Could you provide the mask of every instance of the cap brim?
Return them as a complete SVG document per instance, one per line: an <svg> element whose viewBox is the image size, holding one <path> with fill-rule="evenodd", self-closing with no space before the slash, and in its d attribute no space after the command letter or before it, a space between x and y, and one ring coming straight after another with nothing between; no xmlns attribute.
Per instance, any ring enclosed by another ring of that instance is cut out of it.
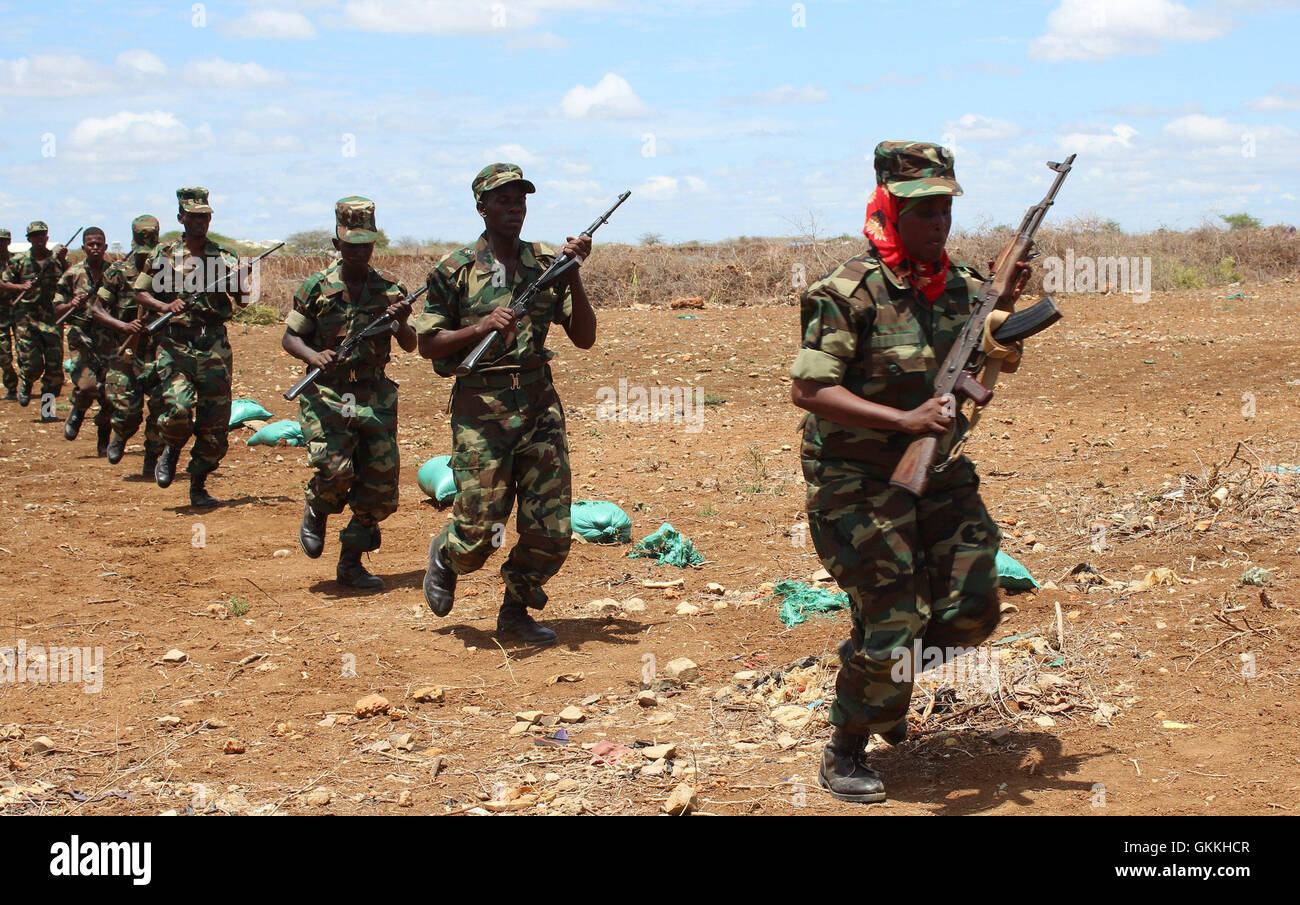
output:
<svg viewBox="0 0 1300 905"><path fill-rule="evenodd" d="M215 212L210 205L191 203L182 204L182 210L191 213L202 213L211 214Z"/></svg>
<svg viewBox="0 0 1300 905"><path fill-rule="evenodd" d="M336 228L336 236L341 241L350 244L371 244L376 242L378 238L377 231L357 229L340 229Z"/></svg>
<svg viewBox="0 0 1300 905"><path fill-rule="evenodd" d="M961 187L955 180L943 177L928 177L923 179L888 183L887 188L890 193L899 198L911 198L940 195L958 196L963 194Z"/></svg>
<svg viewBox="0 0 1300 905"><path fill-rule="evenodd" d="M151 253L155 251L159 243L149 244L150 245L140 244L132 244L131 251L132 254L147 253Z"/></svg>

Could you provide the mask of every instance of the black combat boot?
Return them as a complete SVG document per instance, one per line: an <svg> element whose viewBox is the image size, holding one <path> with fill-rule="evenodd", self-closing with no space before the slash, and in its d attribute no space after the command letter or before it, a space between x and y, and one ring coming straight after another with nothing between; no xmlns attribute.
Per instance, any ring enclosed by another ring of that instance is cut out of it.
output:
<svg viewBox="0 0 1300 905"><path fill-rule="evenodd" d="M432 611L440 617L446 616L452 609L457 576L446 558L443 548L449 529L444 529L430 544L428 564L423 583L423 588L426 601Z"/></svg>
<svg viewBox="0 0 1300 905"><path fill-rule="evenodd" d="M209 494L205 487L207 474L191 474L190 481L189 497L191 506L199 508L210 508L220 505L221 501Z"/></svg>
<svg viewBox="0 0 1300 905"><path fill-rule="evenodd" d="M18 387L16 398L21 407L25 407L30 403L31 397L31 384L24 382Z"/></svg>
<svg viewBox="0 0 1300 905"><path fill-rule="evenodd" d="M149 480L156 480L156 470L159 457L146 451L144 455L141 472L141 476Z"/></svg>
<svg viewBox="0 0 1300 905"><path fill-rule="evenodd" d="M318 513L309 505L305 503L303 516L299 534L300 545L309 558L319 558L322 554L324 543L324 533L326 529L327 515Z"/></svg>
<svg viewBox="0 0 1300 905"><path fill-rule="evenodd" d="M818 777L819 785L826 789L837 799L858 803L870 803L884 801L886 797L883 783L878 773L866 765L862 759L867 736L853 735L836 726L824 750Z"/></svg>
<svg viewBox="0 0 1300 905"><path fill-rule="evenodd" d="M180 449L167 443L157 461L154 476L158 487L166 488L172 483L180 453Z"/></svg>
<svg viewBox="0 0 1300 905"><path fill-rule="evenodd" d="M65 422L64 433L65 439L71 441L76 439L79 433L84 417L85 412L73 406L70 410Z"/></svg>
<svg viewBox="0 0 1300 905"><path fill-rule="evenodd" d="M116 431L112 431L108 442L105 448L105 454L109 463L114 465L119 463L124 456L124 452L126 440L119 435Z"/></svg>
<svg viewBox="0 0 1300 905"><path fill-rule="evenodd" d="M111 432L111 425L97 425L97 456L102 457L107 457L107 449Z"/></svg>
<svg viewBox="0 0 1300 905"><path fill-rule="evenodd" d="M381 578L369 572L361 562L361 551L346 547L342 547L336 571L336 579L339 584L349 587L365 590L383 590L386 586Z"/></svg>
<svg viewBox="0 0 1300 905"><path fill-rule="evenodd" d="M498 636L538 646L543 646L555 643L557 636L556 632L538 623L529 613L524 604L507 597L499 612L497 627Z"/></svg>

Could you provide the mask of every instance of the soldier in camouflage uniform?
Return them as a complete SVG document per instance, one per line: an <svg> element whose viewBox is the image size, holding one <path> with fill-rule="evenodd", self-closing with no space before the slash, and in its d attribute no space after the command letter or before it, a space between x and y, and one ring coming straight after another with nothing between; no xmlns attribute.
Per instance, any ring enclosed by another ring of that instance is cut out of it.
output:
<svg viewBox="0 0 1300 905"><path fill-rule="evenodd" d="M160 330L155 362L157 379L161 382L163 405L158 421L165 443L155 471L156 483L165 488L171 484L182 448L193 435L194 443L189 464L191 506L206 508L221 504L205 490L206 477L218 467L228 448L233 360L225 325L247 301L247 277L234 254L207 237L212 212L206 188L190 187L178 189L178 221L185 227L182 237L159 248L135 283L137 302L159 313L173 313L173 319ZM212 292L199 292L215 279L225 277L227 282Z"/></svg>
<svg viewBox="0 0 1300 905"><path fill-rule="evenodd" d="M5 389L5 401L17 400L16 391L18 384L18 374L13 361L13 344L12 340L13 326L12 303L18 295L18 291L0 289L0 370L3 376L3 385ZM0 228L0 282L4 279L5 270L9 267L11 234L9 230Z"/></svg>
<svg viewBox="0 0 1300 905"><path fill-rule="evenodd" d="M56 326L52 302L58 282L67 266L67 249L61 246L51 251L48 247L48 227L43 221L33 221L27 227L27 236L31 246L28 251L12 256L0 289L20 293L12 308L17 359L20 381L17 394L18 402L24 407L30 402L32 385L39 377L43 402L41 421L48 422L57 421L52 400L58 396L63 386L63 338L61 326Z"/></svg>
<svg viewBox="0 0 1300 905"><path fill-rule="evenodd" d="M324 371L299 397L302 424L311 464L318 470L308 485L299 540L308 557L318 558L323 550L327 516L352 507L351 521L340 533L341 552L335 576L341 585L363 589L383 590L385 582L364 568L360 554L379 548L381 539L379 524L398 508L397 384L384 375L394 334L404 351L416 351L416 334L407 322L412 308L402 287L368 266L377 236L374 202L356 195L337 201L335 247L341 259L307 278L295 295L282 341L282 348L311 367ZM335 351L348 335L364 330L386 312L397 317L393 329L362 341L345 360Z"/></svg>
<svg viewBox="0 0 1300 905"><path fill-rule="evenodd" d="M69 267L60 279L54 297L55 317L65 317L68 346L72 354L71 376L73 383L69 411L64 428L65 440L76 440L86 412L98 399L100 408L95 420L97 431L97 455L105 456L111 419L111 408L107 400L105 376L112 338L93 317L94 301L103 282L106 268L104 257L107 250L106 236L101 228L92 226L83 231L84 260Z"/></svg>
<svg viewBox="0 0 1300 905"><path fill-rule="evenodd" d="M130 254L109 267L95 302L94 317L112 337L113 347L105 380L112 414L111 435L106 452L109 463L116 464L123 458L126 444L141 424L146 396L148 401L142 475L153 481L158 458L164 445L157 423L162 404L161 391L153 373L155 344L147 329L148 311L136 302L134 284L158 245L160 222L151 215L143 215L132 220L132 245Z"/></svg>
<svg viewBox="0 0 1300 905"><path fill-rule="evenodd" d="M501 568L506 593L498 618L498 634L533 644L553 644L556 633L534 621L527 608L540 610L548 599L542 587L564 563L571 543L571 480L563 412L547 362L554 354L544 347L550 324L559 323L577 347L588 350L595 342L596 319L576 267L569 282L539 293L525 319L516 320L509 307L514 295L535 280L555 258L555 251L542 244L519 241L526 212L526 194L536 191L517 166L497 163L484 168L471 184L485 230L476 243L447 255L429 272L427 302L415 321L421 355L432 360L436 373L449 377L461 358L483 337L495 330L503 339L472 375L457 378L450 405L454 448L451 462L457 489L452 523L432 541L424 584L425 598L436 615L445 616L452 607L456 577L480 569L502 539L506 520L517 497L518 542ZM569 238L562 252L581 260L591 252L591 238Z"/></svg>
<svg viewBox="0 0 1300 905"><path fill-rule="evenodd" d="M874 732L895 745L906 738L915 643L944 650L945 660L985 641L999 621L995 559L1001 533L980 499L973 462L960 455L934 477L926 495L919 500L888 482L911 439L929 433L944 433L937 462L945 462L967 422L948 397L933 398L936 373L968 317L982 278L972 267L948 260L944 247L951 224L951 198L961 193L948 149L921 142L882 142L874 152L877 181L864 230L873 245L869 253L846 261L802 295L802 346L791 369L793 402L805 410L801 456L807 485L809 528L820 559L852 601L852 637L840 646L841 669L830 717L834 730L823 756L818 781L839 799L862 802L885 800L881 777L861 760L867 738Z"/></svg>

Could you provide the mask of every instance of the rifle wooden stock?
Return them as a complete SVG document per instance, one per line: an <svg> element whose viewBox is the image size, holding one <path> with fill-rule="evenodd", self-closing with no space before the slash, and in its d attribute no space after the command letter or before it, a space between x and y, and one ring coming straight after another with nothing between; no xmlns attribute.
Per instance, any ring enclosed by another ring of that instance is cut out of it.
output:
<svg viewBox="0 0 1300 905"><path fill-rule="evenodd" d="M928 485L930 471L935 462L941 437L934 434L926 434L912 440L891 477L890 484L908 491L917 497L923 496Z"/></svg>

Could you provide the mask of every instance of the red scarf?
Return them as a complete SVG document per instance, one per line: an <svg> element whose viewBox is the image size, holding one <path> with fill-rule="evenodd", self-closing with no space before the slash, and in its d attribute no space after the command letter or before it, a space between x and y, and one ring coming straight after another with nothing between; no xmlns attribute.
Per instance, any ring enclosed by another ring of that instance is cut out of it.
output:
<svg viewBox="0 0 1300 905"><path fill-rule="evenodd" d="M908 255L898 232L899 200L882 185L877 185L867 207L863 232L871 241L881 261L917 290L928 304L932 305L945 290L949 260L945 249L937 265L915 261Z"/></svg>

